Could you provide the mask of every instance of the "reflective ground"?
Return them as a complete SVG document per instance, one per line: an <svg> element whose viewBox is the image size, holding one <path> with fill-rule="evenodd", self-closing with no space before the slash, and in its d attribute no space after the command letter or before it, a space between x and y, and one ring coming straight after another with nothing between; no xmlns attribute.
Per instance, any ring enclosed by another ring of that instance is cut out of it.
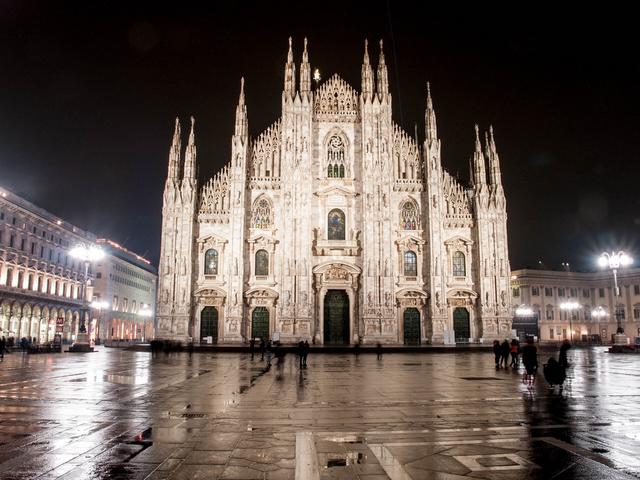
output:
<svg viewBox="0 0 640 480"><path fill-rule="evenodd" d="M532 389L523 384L521 373L495 369L492 354L483 352L383 355L310 355L307 369L298 369L297 358L288 354L282 367L266 368L266 361L246 354L175 354L154 358L148 353L103 349L91 354L7 355L0 365L0 478L5 479L215 479L281 479L296 478L307 479L499 479L640 478L640 355L614 355L601 348L570 351L571 373L563 391L550 391L540 376Z"/></svg>

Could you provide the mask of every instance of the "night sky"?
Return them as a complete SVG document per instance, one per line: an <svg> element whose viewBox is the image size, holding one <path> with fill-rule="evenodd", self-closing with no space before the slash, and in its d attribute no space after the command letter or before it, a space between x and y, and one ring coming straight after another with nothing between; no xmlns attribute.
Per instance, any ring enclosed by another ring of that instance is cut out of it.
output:
<svg viewBox="0 0 640 480"><path fill-rule="evenodd" d="M416 122L423 141L426 81L431 81L445 168L467 183L474 122L484 129L494 125L508 207L511 263L513 270L542 261L550 268L568 260L575 269L594 269L593 257L604 249L623 248L639 258L640 204L638 193L640 138L638 42L633 14L617 11L615 18L600 10L567 14L543 7L527 12L468 10L460 4L451 12L421 6L427 3L273 2L232 2L206 11L181 1L162 9L152 4L135 8L112 2L65 3L65 11L55 11L46 3L0 1L0 184L76 225L112 239L156 262L159 254L162 194L175 115L179 115L186 131L190 114L195 116L201 181L211 176L228 161L240 78L244 74L251 136L255 136L279 117L287 38L293 35L295 61L300 62L303 36L308 36L311 66L320 69L325 79L336 71L359 91L364 38L369 38L371 59L377 64L377 39L384 38L396 121L411 133Z"/></svg>

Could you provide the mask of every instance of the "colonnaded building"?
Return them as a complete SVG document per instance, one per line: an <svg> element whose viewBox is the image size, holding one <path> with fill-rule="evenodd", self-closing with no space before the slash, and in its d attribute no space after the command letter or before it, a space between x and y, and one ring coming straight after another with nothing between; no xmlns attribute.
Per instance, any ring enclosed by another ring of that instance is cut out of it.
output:
<svg viewBox="0 0 640 480"><path fill-rule="evenodd" d="M443 169L434 108L427 84L424 143L406 133L392 118L392 103L382 43L375 75L365 46L359 93L337 74L313 88L306 40L297 78L291 42L285 67L281 117L257 137L250 136L243 80L237 107L230 162L204 185L198 185L194 121L183 158L180 123L176 122L163 201L163 221L159 272L157 337L231 343L245 342L250 338L278 338L285 343L307 338L319 344L382 343L444 343L486 341L511 333L511 305L506 206L493 132L485 135L484 149L476 126L475 149L470 160L471 182L466 186Z"/></svg>

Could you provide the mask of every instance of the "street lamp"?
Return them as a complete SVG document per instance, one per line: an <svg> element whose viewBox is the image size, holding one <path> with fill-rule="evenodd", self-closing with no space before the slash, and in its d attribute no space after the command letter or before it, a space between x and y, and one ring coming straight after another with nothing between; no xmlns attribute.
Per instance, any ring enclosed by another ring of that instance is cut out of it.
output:
<svg viewBox="0 0 640 480"><path fill-rule="evenodd" d="M573 302L569 301L570 302L564 302L560 304L560 308L568 313L569 319L569 330L571 342L573 342L572 316L574 311L579 310L580 306L577 302Z"/></svg>
<svg viewBox="0 0 640 480"><path fill-rule="evenodd" d="M619 344L626 344L626 338L622 324L622 318L617 306L620 295L620 291L617 279L617 270L621 267L629 266L633 263L633 259L621 250L617 252L612 251L611 253L603 252L598 259L599 266L604 268L608 267L613 271L614 287L614 306L617 324L616 343Z"/></svg>
<svg viewBox="0 0 640 480"><path fill-rule="evenodd" d="M102 249L93 245L78 244L69 251L69 254L74 258L83 262L85 267L84 278L84 282L82 290L82 300L83 304L88 302L87 293L89 283L88 276L88 270L91 263L92 262L101 260L105 255ZM88 346L81 350L88 351L89 340L86 331L84 313L80 320L79 332L76 344Z"/></svg>
<svg viewBox="0 0 640 480"><path fill-rule="evenodd" d="M98 335L96 335L96 344L100 344L100 336L99 338L101 328L102 316L102 310L109 308L109 302L97 300L92 302L90 306L94 309L98 311L98 323L97 321L98 329Z"/></svg>
<svg viewBox="0 0 640 480"><path fill-rule="evenodd" d="M600 337L601 332L600 331L600 323L604 318L608 316L607 312L602 306L598 306L598 307L592 310L591 313L592 318L596 319L598 326L599 337L601 338L601 342L607 340Z"/></svg>

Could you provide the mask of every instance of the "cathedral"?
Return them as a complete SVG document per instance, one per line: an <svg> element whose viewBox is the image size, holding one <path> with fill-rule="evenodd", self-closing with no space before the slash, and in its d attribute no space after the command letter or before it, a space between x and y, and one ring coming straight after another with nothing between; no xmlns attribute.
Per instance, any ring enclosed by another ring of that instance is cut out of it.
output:
<svg viewBox="0 0 640 480"><path fill-rule="evenodd" d="M423 142L403 130L392 118L392 100L382 41L376 68L370 62L366 41L359 92L336 74L322 82L313 83L306 38L301 63L296 64L290 38L282 92L282 112L276 121L256 137L250 134L243 78L240 87L229 163L203 185L197 181L197 157L193 118L186 148L182 149L180 121L176 120L163 199L156 338L231 344L262 338L291 343L305 339L316 344L384 343L389 344L444 344L488 342L511 334L510 269L508 252L506 203L501 180L500 164L492 128L481 137L475 126L475 148L470 158L471 181L466 185L443 169L433 100L427 83Z"/></svg>

